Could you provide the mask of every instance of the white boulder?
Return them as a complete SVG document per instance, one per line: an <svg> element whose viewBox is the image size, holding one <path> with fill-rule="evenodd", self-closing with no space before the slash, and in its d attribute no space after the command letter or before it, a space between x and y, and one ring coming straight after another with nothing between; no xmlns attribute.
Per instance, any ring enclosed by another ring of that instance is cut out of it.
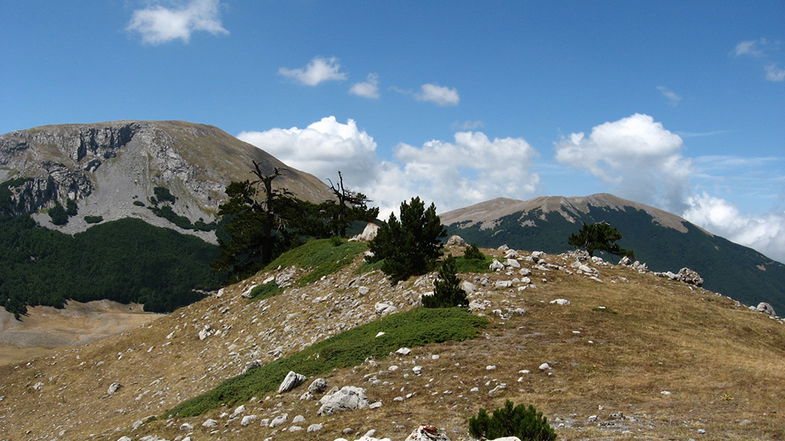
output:
<svg viewBox="0 0 785 441"><path fill-rule="evenodd" d="M283 393L287 392L304 383L308 378L303 375L299 374L293 371L289 371L289 372L279 386L277 394Z"/></svg>
<svg viewBox="0 0 785 441"><path fill-rule="evenodd" d="M321 406L318 411L318 415L333 415L335 412L367 408L369 404L365 389L353 386L345 386L338 390L325 396L320 399Z"/></svg>

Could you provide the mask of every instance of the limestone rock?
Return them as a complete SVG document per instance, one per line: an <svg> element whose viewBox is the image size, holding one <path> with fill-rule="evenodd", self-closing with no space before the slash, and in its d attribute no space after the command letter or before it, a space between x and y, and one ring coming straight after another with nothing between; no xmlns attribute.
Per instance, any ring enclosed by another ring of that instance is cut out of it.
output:
<svg viewBox="0 0 785 441"><path fill-rule="evenodd" d="M288 414L284 413L284 414L278 416L274 418L270 421L269 427L274 428L279 426L283 424L287 421L288 418Z"/></svg>
<svg viewBox="0 0 785 441"><path fill-rule="evenodd" d="M217 427L218 423L216 420L212 419L207 419L202 423L202 427L209 428L213 428Z"/></svg>
<svg viewBox="0 0 785 441"><path fill-rule="evenodd" d="M557 299L552 300L548 303L552 304L556 304L558 305L565 306L570 305L571 302L569 300L561 298L559 298Z"/></svg>
<svg viewBox="0 0 785 441"><path fill-rule="evenodd" d="M360 234L356 235L349 239L351 241L370 242L375 238L378 233L379 226L373 223L368 223L364 229Z"/></svg>
<svg viewBox="0 0 785 441"><path fill-rule="evenodd" d="M327 381L323 378L317 378L309 385L308 390L311 394L318 394L322 393L327 390L328 385Z"/></svg>
<svg viewBox="0 0 785 441"><path fill-rule="evenodd" d="M446 243L446 246L466 246L466 242L465 241L461 236L457 235L453 235L451 236L450 236Z"/></svg>
<svg viewBox="0 0 785 441"><path fill-rule="evenodd" d="M344 386L336 392L326 395L320 399L321 406L317 413L320 415L333 415L335 412L358 409L367 408L369 404L365 389L353 386Z"/></svg>
<svg viewBox="0 0 785 441"><path fill-rule="evenodd" d="M375 313L379 315L384 316L389 314L393 312L397 309L393 304L385 302L377 302L374 306Z"/></svg>
<svg viewBox="0 0 785 441"><path fill-rule="evenodd" d="M118 391L119 389L123 387L121 383L117 382L114 382L108 387L107 392L108 395L111 395Z"/></svg>
<svg viewBox="0 0 785 441"><path fill-rule="evenodd" d="M289 372L279 386L277 393L284 393L289 391L293 389L306 381L308 379L303 375L299 374L293 371L289 371Z"/></svg>
<svg viewBox="0 0 785 441"><path fill-rule="evenodd" d="M685 267L680 270L677 275L677 280L700 287L703 285L703 278L695 271Z"/></svg>
<svg viewBox="0 0 785 441"><path fill-rule="evenodd" d="M776 314L774 308L768 303L764 302L760 302L755 309L760 312L763 312L771 316L776 316Z"/></svg>
<svg viewBox="0 0 785 441"><path fill-rule="evenodd" d="M404 441L450 441L450 438L444 433L438 430L438 428L431 426L422 425L415 429Z"/></svg>
<svg viewBox="0 0 785 441"><path fill-rule="evenodd" d="M504 269L504 264L503 264L499 261L495 258L489 266L490 271L500 271Z"/></svg>

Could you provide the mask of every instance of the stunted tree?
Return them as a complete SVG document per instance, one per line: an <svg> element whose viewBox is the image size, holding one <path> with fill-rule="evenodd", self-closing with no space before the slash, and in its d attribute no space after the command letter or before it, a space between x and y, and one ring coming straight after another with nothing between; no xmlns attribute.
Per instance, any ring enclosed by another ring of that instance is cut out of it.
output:
<svg viewBox="0 0 785 441"><path fill-rule="evenodd" d="M569 236L568 241L569 244L586 250L590 256L594 256L595 251L604 251L616 255L633 257L634 253L630 250L621 249L615 241L622 240L622 235L616 228L605 222L590 224L583 224L579 231Z"/></svg>
<svg viewBox="0 0 785 441"><path fill-rule="evenodd" d="M288 219L284 214L294 211L291 207L298 202L290 192L281 188L273 189L273 181L282 174L280 169L274 167L271 173L265 173L259 163L253 161L253 174L257 179L230 183L226 189L228 200L219 207L219 214L222 218L223 227L217 235L222 255L212 264L217 270L228 273L238 280L257 271L288 247L292 240L292 234L287 231Z"/></svg>
<svg viewBox="0 0 785 441"><path fill-rule="evenodd" d="M389 275L393 283L404 280L413 275L424 274L434 268L436 261L441 255L443 245L440 239L447 236L446 228L442 225L433 203L426 210L419 196L411 199L410 203L402 202L400 208L400 222L393 212L387 222L380 226L376 237L369 245L370 251L374 253L369 260L373 262L383 260L380 270Z"/></svg>
<svg viewBox="0 0 785 441"><path fill-rule="evenodd" d="M329 179L330 188L335 196L337 201L325 201L320 207L326 214L328 218L328 229L332 235L337 236L345 237L348 226L355 220L371 221L377 219L379 208L368 208L366 205L372 201L362 193L350 190L345 187L341 171L338 171L338 180L334 183Z"/></svg>
<svg viewBox="0 0 785 441"><path fill-rule="evenodd" d="M466 293L460 286L460 280L457 276L457 270L454 256L448 256L439 266L438 277L434 282L434 291L433 295L422 297L423 306L427 308L439 308L467 306L469 304Z"/></svg>

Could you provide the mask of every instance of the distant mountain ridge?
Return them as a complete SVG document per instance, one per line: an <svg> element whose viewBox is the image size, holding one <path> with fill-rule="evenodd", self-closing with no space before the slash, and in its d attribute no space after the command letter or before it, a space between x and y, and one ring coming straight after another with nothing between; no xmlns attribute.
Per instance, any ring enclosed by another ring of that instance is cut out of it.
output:
<svg viewBox="0 0 785 441"><path fill-rule="evenodd" d="M450 234L459 234L469 242L485 247L495 247L505 244L517 248L559 253L574 248L567 244L567 237L578 229L582 223L608 222L618 228L622 234L621 247L634 250L637 258L656 271L677 271L682 267L688 267L697 271L704 277L706 288L731 296L749 305L764 301L772 304L777 311L785 311L785 266L756 251L712 234L680 217L660 209L620 198L610 194L603 193L582 197L547 196L524 201L504 198L499 198L440 214L443 224L447 225Z"/></svg>

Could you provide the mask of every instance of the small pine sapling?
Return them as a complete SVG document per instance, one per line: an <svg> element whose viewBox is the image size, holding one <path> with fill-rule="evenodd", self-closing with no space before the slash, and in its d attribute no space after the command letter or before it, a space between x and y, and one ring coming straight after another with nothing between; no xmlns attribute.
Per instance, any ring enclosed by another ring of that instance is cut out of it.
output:
<svg viewBox="0 0 785 441"><path fill-rule="evenodd" d="M485 255L480 251L476 244L471 244L465 248L464 257L466 259L474 259L481 260L485 259Z"/></svg>
<svg viewBox="0 0 785 441"><path fill-rule="evenodd" d="M424 307L429 308L462 307L468 306L468 300L466 296L466 292L460 287L460 281L456 274L456 267L455 258L451 256L442 262L439 268L437 280L434 281L434 294L430 296L423 296L422 301Z"/></svg>

